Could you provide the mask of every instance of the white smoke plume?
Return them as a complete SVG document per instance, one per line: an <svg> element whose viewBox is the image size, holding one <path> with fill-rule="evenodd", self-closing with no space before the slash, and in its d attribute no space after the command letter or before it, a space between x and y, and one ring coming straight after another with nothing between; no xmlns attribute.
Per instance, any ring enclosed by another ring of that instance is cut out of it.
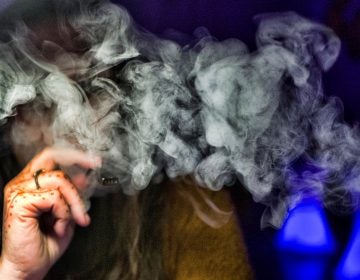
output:
<svg viewBox="0 0 360 280"><path fill-rule="evenodd" d="M104 156L104 170L120 179L120 186L127 194L142 189L165 174L169 177L193 176L200 185L216 191L239 180L258 201L267 204L272 211L266 220L275 225L280 225L286 209L298 200L308 195L315 196L330 208L336 199L349 208L357 207L360 188L360 137L358 129L349 126L341 120L341 102L333 97L324 97L322 89L322 72L328 70L336 60L340 49L340 41L330 29L291 12L258 16L257 50L250 53L245 44L235 38L220 42L208 35L184 47L175 42L158 38L137 27L124 9L105 1L76 2L62 1L57 13L57 28L63 38L81 46L81 50L69 50L54 42L32 39L37 36L22 25L8 42L0 45L0 115L3 123L21 113L23 122L12 122L12 141L34 145L38 139L29 137L42 130L45 144L74 146Z"/></svg>

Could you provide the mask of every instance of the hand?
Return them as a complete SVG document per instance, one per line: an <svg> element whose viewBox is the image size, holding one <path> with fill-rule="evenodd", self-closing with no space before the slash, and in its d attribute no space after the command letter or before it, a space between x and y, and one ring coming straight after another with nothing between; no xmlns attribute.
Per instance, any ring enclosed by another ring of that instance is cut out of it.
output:
<svg viewBox="0 0 360 280"><path fill-rule="evenodd" d="M53 169L58 165L65 166L78 165L86 169L95 168L100 165L100 159L77 150L58 148L47 148L32 159L19 175L9 182L5 188L4 197L3 229L2 252L0 266L0 279L42 279L51 267L65 251L72 238L74 230L74 222L81 226L89 226L90 220L77 188L73 183L73 181L82 186L86 185L86 177L80 175L72 181L63 171ZM37 187L33 175L36 171L41 169L45 170L38 176L39 190Z"/></svg>

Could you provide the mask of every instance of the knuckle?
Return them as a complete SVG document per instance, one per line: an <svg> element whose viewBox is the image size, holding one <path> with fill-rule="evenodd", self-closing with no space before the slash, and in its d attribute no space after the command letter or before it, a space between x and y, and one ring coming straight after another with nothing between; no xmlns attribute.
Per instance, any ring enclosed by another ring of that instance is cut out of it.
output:
<svg viewBox="0 0 360 280"><path fill-rule="evenodd" d="M63 194L58 190L56 190L55 196L56 200L60 201L65 203L65 200Z"/></svg>
<svg viewBox="0 0 360 280"><path fill-rule="evenodd" d="M13 183L9 182L11 183L9 183L5 186L4 191L5 195L9 195L17 190L21 189L20 188L17 184Z"/></svg>
<svg viewBox="0 0 360 280"><path fill-rule="evenodd" d="M72 184L71 179L67 174L60 170L56 170L49 172L40 175L43 180L50 181L56 184L63 185L65 185Z"/></svg>
<svg viewBox="0 0 360 280"><path fill-rule="evenodd" d="M13 188L13 185L9 183L9 184L6 185L4 189L5 194L9 193Z"/></svg>
<svg viewBox="0 0 360 280"><path fill-rule="evenodd" d="M50 174L49 172L49 174L54 176L58 178L63 178L65 177L65 173L61 170L54 170L53 172L52 170Z"/></svg>
<svg viewBox="0 0 360 280"><path fill-rule="evenodd" d="M64 171L60 170L56 170L54 171L53 172L54 176L57 178L64 179L68 181L72 180L70 178Z"/></svg>
<svg viewBox="0 0 360 280"><path fill-rule="evenodd" d="M60 190L55 189L51 189L53 190L50 190L48 194L50 198L52 198L59 199L59 198L61 194L59 191Z"/></svg>
<svg viewBox="0 0 360 280"><path fill-rule="evenodd" d="M55 180L55 182L58 188L63 189L67 189L72 187L73 185L70 181L63 177L56 177Z"/></svg>

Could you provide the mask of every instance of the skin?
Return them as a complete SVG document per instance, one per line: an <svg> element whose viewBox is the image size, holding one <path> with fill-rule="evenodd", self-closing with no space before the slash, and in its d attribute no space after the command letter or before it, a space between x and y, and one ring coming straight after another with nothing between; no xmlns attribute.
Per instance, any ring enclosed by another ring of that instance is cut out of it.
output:
<svg viewBox="0 0 360 280"><path fill-rule="evenodd" d="M17 176L7 184L4 190L4 200L2 254L0 260L0 279L15 280L38 280L44 278L51 267L60 257L68 246L73 236L75 224L84 227L90 225L90 218L81 199L80 191L86 187L86 177L82 175L70 179L63 171L53 170L58 166L67 166L78 165L85 169L91 169L99 167L101 163L100 159L81 151L61 148L46 148L31 160ZM44 170L38 177L40 188L37 188L33 175L39 168Z"/></svg>

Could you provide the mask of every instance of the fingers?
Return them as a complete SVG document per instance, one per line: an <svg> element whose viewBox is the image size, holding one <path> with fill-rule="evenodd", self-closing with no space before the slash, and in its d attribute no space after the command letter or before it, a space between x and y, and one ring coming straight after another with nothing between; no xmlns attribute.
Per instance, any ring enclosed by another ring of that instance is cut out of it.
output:
<svg viewBox="0 0 360 280"><path fill-rule="evenodd" d="M67 176L61 171L51 171L39 175L38 180L40 188L38 190L34 179L27 180L19 184L8 185L5 192L6 198L6 204L9 210L12 208L19 212L24 213L24 208L21 212L18 206L25 207L27 218L37 218L43 213L51 210L53 215L59 220L54 225L54 230L61 235L66 228L66 222L64 221L71 217L79 226L87 226L90 222L90 218L87 213L85 206L76 188Z"/></svg>
<svg viewBox="0 0 360 280"><path fill-rule="evenodd" d="M66 249L70 242L74 233L74 223L69 207L60 191L56 189L34 190L28 189L24 191L25 186L21 186L8 194L5 203L3 225L3 255L11 256L16 263L21 263L22 270L24 264L33 263L45 263L49 264L49 259L52 265Z"/></svg>
<svg viewBox="0 0 360 280"><path fill-rule="evenodd" d="M40 228L46 226L47 228L51 227L56 235L60 237L65 234L67 225L71 220L71 215L69 207L63 198L62 194L57 190L47 190L40 192L24 192L21 188L11 193L5 204L6 210L4 227L10 230L11 226L14 222L25 224L38 224ZM38 223L40 216L43 220Z"/></svg>
<svg viewBox="0 0 360 280"><path fill-rule="evenodd" d="M87 174L83 173L80 173L76 174L72 174L71 176L71 180L73 183L77 188L80 192L84 191L90 183L90 179Z"/></svg>
<svg viewBox="0 0 360 280"><path fill-rule="evenodd" d="M70 149L48 148L40 153L24 168L22 172L7 184L4 194L4 205L2 245L2 257L5 256L20 267L19 271L40 271L42 276L48 269L61 255L65 251L71 240L74 233L75 222L81 226L86 226L91 222L77 189L68 177L61 171L52 171L57 166L77 165L86 169L99 167L100 159L83 152ZM77 182L86 185L86 178L77 177ZM46 171L34 177L33 173L41 169Z"/></svg>
<svg viewBox="0 0 360 280"><path fill-rule="evenodd" d="M72 182L71 182L69 177L61 171L51 171L40 175L38 179L39 184L42 189L44 185L45 187L58 190L62 195L64 199L71 209L71 213L74 220L78 225L82 226L86 226L90 223L90 219L88 214L87 214L85 206L76 188Z"/></svg>
<svg viewBox="0 0 360 280"><path fill-rule="evenodd" d="M46 186L47 188L56 189L61 193L65 201L71 210L72 217L77 224L81 226L86 226L90 223L90 219L88 215L84 204L76 188L68 176L61 171L51 171L40 175L38 179L40 187Z"/></svg>
<svg viewBox="0 0 360 280"><path fill-rule="evenodd" d="M5 194L8 210L9 220L11 215L17 214L19 219L37 219L39 223L44 219L39 219L45 212L50 212L53 219L51 227L55 234L59 237L69 233L67 229L71 220L81 226L87 226L90 222L90 218L86 211L86 209L77 189L68 176L61 171L50 171L58 165L66 166L73 165L78 165L84 168L97 168L101 163L100 158L93 156L82 151L70 149L58 148L47 148L37 155L24 169L21 173L8 184ZM50 170L40 174L37 179L40 188L38 189L33 176L34 172L40 169ZM82 189L86 183L85 179L78 176L77 181L82 182Z"/></svg>
<svg viewBox="0 0 360 280"><path fill-rule="evenodd" d="M69 223L66 224L66 228L65 229L64 234L60 235L60 233L57 237L59 238L52 238L51 236L47 239L49 248L53 255L57 256L62 255L65 250L68 246L73 236L74 232L74 224L70 219ZM56 228L57 224L55 224Z"/></svg>
<svg viewBox="0 0 360 280"><path fill-rule="evenodd" d="M98 157L82 151L73 149L65 148L46 148L31 161L25 170L32 174L36 171L40 169L52 170L58 165L69 166L74 165L78 165L86 169L91 169L99 167L101 164L101 159Z"/></svg>
<svg viewBox="0 0 360 280"><path fill-rule="evenodd" d="M53 191L50 191L50 195L54 195L60 199L56 200L52 208L52 213L51 213L54 217L55 218L55 222L53 226L53 230L57 237L64 237L67 232L69 224L71 223L71 212L69 207L65 200L63 198L62 194L57 190Z"/></svg>

